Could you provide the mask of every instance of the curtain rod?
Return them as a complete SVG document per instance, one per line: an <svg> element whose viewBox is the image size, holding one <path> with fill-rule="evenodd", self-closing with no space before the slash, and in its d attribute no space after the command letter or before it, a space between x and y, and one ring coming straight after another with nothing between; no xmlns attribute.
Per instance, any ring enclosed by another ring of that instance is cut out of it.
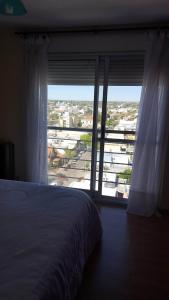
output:
<svg viewBox="0 0 169 300"><path fill-rule="evenodd" d="M138 25L125 26L109 27L89 27L69 28L63 28L55 30L46 30L28 31L16 32L14 33L18 35L37 34L47 34L51 35L56 34L79 33L94 33L96 34L102 32L114 32L125 31L123 32L132 31L130 32L135 31L142 32L150 30L167 30L169 29L169 25L168 23L166 24L156 24L140 26Z"/></svg>

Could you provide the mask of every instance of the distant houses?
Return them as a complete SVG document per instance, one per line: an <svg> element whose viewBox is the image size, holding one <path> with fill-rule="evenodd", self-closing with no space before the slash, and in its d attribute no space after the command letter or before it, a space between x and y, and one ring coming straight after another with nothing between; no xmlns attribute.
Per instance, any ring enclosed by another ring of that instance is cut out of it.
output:
<svg viewBox="0 0 169 300"><path fill-rule="evenodd" d="M51 184L61 184L72 187L90 189L91 140L87 140L81 136L91 134L80 131L82 129L92 129L93 125L93 101L54 101L50 100L48 106L48 124L58 127L58 130L48 130L48 160L49 176L52 174ZM129 181L126 180L126 171L131 171L132 167L133 153L133 146L134 134L122 132L125 131L135 131L136 127L138 106L136 103L123 102L119 103L108 102L107 110L106 129L110 129L106 134L106 138L111 139L115 141L105 143L104 148L104 160L103 183L102 190L104 195L107 195L121 197L127 197L129 192ZM100 128L101 122L101 105L98 108L98 128ZM99 168L99 150L98 148L97 161L97 171ZM66 130L66 128L77 128L77 131ZM115 133L110 131L113 130L122 131L121 133ZM125 140L131 140L130 143L125 143Z"/></svg>

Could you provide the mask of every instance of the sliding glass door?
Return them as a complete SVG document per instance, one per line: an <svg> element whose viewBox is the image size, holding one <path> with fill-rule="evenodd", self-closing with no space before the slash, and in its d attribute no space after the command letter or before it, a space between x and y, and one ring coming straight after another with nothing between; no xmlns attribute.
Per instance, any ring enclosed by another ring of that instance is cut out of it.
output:
<svg viewBox="0 0 169 300"><path fill-rule="evenodd" d="M113 197L126 199L128 197L132 167L136 123L140 96L143 65L143 57L131 55L99 55L83 56L71 55L71 57L65 57L52 54L49 57L49 75L48 98L48 178L49 184L58 185L88 190L94 195Z"/></svg>
<svg viewBox="0 0 169 300"><path fill-rule="evenodd" d="M124 199L128 198L129 193L133 159L135 134L141 91L141 86L143 66L142 58L138 56L122 54L116 56L107 56L104 60L104 68L100 66L105 70L99 73L104 74L103 84L100 88L102 93L99 98L102 99L100 134L98 129L98 142L100 142L100 146L98 155L98 164L97 168L98 176L98 190L100 195Z"/></svg>
<svg viewBox="0 0 169 300"><path fill-rule="evenodd" d="M73 56L66 59L64 58L55 58L51 57L51 61L49 63L49 69L51 67L49 78L50 85L48 87L48 180L49 184L90 190L91 174L92 147L93 125L93 107L95 84L95 70L96 60L90 57L86 58Z"/></svg>

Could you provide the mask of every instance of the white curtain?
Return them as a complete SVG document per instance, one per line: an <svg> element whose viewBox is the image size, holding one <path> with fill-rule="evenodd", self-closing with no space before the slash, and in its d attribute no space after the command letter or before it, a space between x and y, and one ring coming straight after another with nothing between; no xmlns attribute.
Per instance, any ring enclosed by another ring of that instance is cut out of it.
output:
<svg viewBox="0 0 169 300"><path fill-rule="evenodd" d="M47 183L47 78L48 60L47 53L48 43L48 39L46 36L28 35L25 39L25 88L24 111L25 135L25 180L33 182L42 183Z"/></svg>
<svg viewBox="0 0 169 300"><path fill-rule="evenodd" d="M149 34L149 44L145 64L145 68L142 92L136 134L136 140L135 151L131 184L131 188L129 196L128 211L130 213L146 216L151 216L156 210L160 201L161 194L164 177L165 163L166 158L169 133L169 40L168 33L157 33L154 32Z"/></svg>

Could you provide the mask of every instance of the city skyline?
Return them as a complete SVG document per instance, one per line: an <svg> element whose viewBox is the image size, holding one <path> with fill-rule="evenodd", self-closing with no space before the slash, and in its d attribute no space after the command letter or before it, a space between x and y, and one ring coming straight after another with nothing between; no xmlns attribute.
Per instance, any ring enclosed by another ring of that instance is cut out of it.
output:
<svg viewBox="0 0 169 300"><path fill-rule="evenodd" d="M57 85L59 86L52 85L48 85L48 99L53 100L65 101L63 100L72 101L70 100L78 101L93 101L94 95L94 86L70 86ZM109 86L108 93L108 101L115 101L120 102L124 101L131 102L139 102L140 100L141 90L141 86ZM100 87L100 101L102 96L103 87Z"/></svg>

